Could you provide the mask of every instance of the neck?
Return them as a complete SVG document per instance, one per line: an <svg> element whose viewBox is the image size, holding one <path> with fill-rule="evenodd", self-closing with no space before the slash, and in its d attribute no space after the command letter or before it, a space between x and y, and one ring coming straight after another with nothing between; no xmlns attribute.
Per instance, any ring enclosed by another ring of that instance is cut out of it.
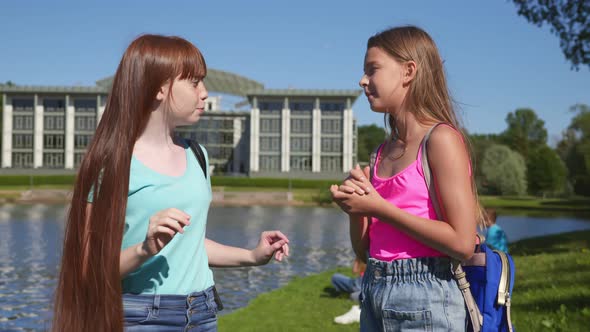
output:
<svg viewBox="0 0 590 332"><path fill-rule="evenodd" d="M424 130L431 126L420 123L411 112L405 111L401 111L396 118L396 123L397 131L400 135L399 139L404 142L408 143L415 140L421 140L424 134Z"/></svg>
<svg viewBox="0 0 590 332"><path fill-rule="evenodd" d="M158 108L158 109L152 111L146 127L140 135L135 143L135 149L141 149L149 147L150 150L157 149L159 150L172 148L174 144L174 127L166 119L164 111Z"/></svg>

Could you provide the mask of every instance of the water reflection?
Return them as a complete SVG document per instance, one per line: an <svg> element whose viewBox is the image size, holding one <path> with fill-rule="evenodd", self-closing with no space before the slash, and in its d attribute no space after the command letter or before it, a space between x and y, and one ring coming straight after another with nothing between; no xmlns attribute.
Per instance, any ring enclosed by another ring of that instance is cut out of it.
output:
<svg viewBox="0 0 590 332"><path fill-rule="evenodd" d="M257 246L261 230L279 229L289 236L292 255L283 263L272 263L263 267L228 269L214 269L215 279L227 309L224 314L245 305L259 294L283 286L295 276L305 276L338 266L350 266L353 254L349 242L347 216L337 209L327 208L263 207L216 207L211 210L207 232L208 237L225 244L250 248ZM51 315L51 304L57 276L66 209L63 205L17 205L7 204L0 207L0 331L13 330L34 330L47 329ZM590 219L580 219L572 217L545 218L499 215L498 222L506 231L510 240L514 241L522 238L574 230L590 229Z"/></svg>

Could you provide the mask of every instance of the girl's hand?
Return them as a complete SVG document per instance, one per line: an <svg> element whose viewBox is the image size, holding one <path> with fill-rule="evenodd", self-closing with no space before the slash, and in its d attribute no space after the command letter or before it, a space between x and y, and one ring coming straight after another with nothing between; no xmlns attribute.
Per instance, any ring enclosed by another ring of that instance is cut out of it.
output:
<svg viewBox="0 0 590 332"><path fill-rule="evenodd" d="M357 164L355 168L350 171L349 175L337 189L342 192L351 194L355 193L359 195L367 194L374 190L372 185L369 180L370 176L370 167L368 166L363 169Z"/></svg>
<svg viewBox="0 0 590 332"><path fill-rule="evenodd" d="M141 254L151 257L160 252L173 238L178 233L184 233L183 227L190 225L190 216L184 212L175 208L170 208L158 212L149 219L148 231L145 239L141 246Z"/></svg>
<svg viewBox="0 0 590 332"><path fill-rule="evenodd" d="M259 244L256 248L252 250L252 254L255 265L263 265L268 263L274 254L275 260L280 261L286 256L289 256L289 245L288 247L289 239L281 232L276 230L274 231L265 231L261 233Z"/></svg>
<svg viewBox="0 0 590 332"><path fill-rule="evenodd" d="M370 170L368 166L362 171L358 165L350 172L350 176L340 186L336 185L332 185L330 188L332 195L333 201L336 202L343 211L349 214L369 215L373 215L379 204L383 199L376 191L368 179L369 178Z"/></svg>

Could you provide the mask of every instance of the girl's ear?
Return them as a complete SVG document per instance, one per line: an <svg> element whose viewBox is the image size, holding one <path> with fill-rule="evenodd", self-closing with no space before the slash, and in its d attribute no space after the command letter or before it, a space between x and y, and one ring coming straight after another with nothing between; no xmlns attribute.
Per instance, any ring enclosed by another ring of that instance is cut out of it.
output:
<svg viewBox="0 0 590 332"><path fill-rule="evenodd" d="M403 82L407 84L408 83L409 83L415 78L417 70L417 66L415 62L411 60L404 63L404 73Z"/></svg>
<svg viewBox="0 0 590 332"><path fill-rule="evenodd" d="M156 100L162 102L160 101L164 101L167 98L170 87L170 82L168 81L166 81L159 89L156 96Z"/></svg>

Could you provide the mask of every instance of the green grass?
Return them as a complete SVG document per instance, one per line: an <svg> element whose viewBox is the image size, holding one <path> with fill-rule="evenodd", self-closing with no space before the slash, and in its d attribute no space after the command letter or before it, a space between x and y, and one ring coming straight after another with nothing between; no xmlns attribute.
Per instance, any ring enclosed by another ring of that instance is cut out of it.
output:
<svg viewBox="0 0 590 332"><path fill-rule="evenodd" d="M566 199L554 198L546 199L535 197L508 197L486 196L480 196L480 200L483 205L487 207L511 210L511 209L544 211L585 212L590 212L590 198L586 197L570 198Z"/></svg>
<svg viewBox="0 0 590 332"><path fill-rule="evenodd" d="M518 332L557 331L587 331L590 323L590 231L584 231L530 239L520 241L510 246L517 268L515 285L513 290L512 319ZM330 284L330 277L335 272L349 272L350 268L340 268L304 278L296 278L283 288L258 296L246 307L220 317L219 331L358 331L359 324L344 326L333 323L333 318L349 310L352 304L345 295L336 295Z"/></svg>
<svg viewBox="0 0 590 332"><path fill-rule="evenodd" d="M354 303L348 299L348 294L336 294L330 283L331 276L334 272L349 273L351 268L340 268L304 278L295 278L286 286L277 290L259 295L247 307L239 309L227 315L221 316L219 322L219 332L239 331L243 332L258 331L359 331L359 323L350 325L338 325L333 322L333 318L347 312Z"/></svg>
<svg viewBox="0 0 590 332"><path fill-rule="evenodd" d="M584 231L524 240L517 242L511 247L517 270L515 284L513 292L513 320L518 331L587 331L590 323L590 231Z"/></svg>

